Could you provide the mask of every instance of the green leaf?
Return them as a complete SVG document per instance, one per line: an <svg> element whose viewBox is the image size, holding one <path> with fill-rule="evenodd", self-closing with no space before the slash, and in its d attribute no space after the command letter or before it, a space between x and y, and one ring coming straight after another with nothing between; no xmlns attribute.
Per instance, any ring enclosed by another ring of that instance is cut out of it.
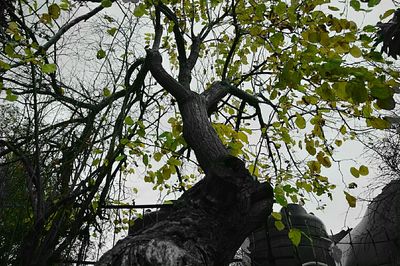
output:
<svg viewBox="0 0 400 266"><path fill-rule="evenodd" d="M368 7L373 7L379 4L381 0L369 0L368 3Z"/></svg>
<svg viewBox="0 0 400 266"><path fill-rule="evenodd" d="M101 160L98 158L97 158L93 160L92 165L93 166L97 166L100 162Z"/></svg>
<svg viewBox="0 0 400 266"><path fill-rule="evenodd" d="M134 16L138 17L142 17L146 12L146 5L144 3L140 3L142 4L137 5L134 10L133 13Z"/></svg>
<svg viewBox="0 0 400 266"><path fill-rule="evenodd" d="M12 102L17 100L18 98L18 96L12 93L11 89L7 89L6 94L6 98L4 98L8 101Z"/></svg>
<svg viewBox="0 0 400 266"><path fill-rule="evenodd" d="M339 130L342 135L345 135L347 133L347 129L345 125L343 125L339 128L341 129Z"/></svg>
<svg viewBox="0 0 400 266"><path fill-rule="evenodd" d="M155 152L157 153L154 153L153 157L155 161L159 162L161 159L163 155L163 154L159 152Z"/></svg>
<svg viewBox="0 0 400 266"><path fill-rule="evenodd" d="M0 69L7 70L8 70L12 67L10 65L1 60L0 61Z"/></svg>
<svg viewBox="0 0 400 266"><path fill-rule="evenodd" d="M125 124L128 125L132 126L134 123L133 119L129 116L126 116L124 120Z"/></svg>
<svg viewBox="0 0 400 266"><path fill-rule="evenodd" d="M313 142L306 142L306 148L307 152L311 155L315 155L316 153L316 148L314 146Z"/></svg>
<svg viewBox="0 0 400 266"><path fill-rule="evenodd" d="M53 20L54 18L54 20L59 18L61 10L59 6L57 4L53 4L48 7L48 13L51 17Z"/></svg>
<svg viewBox="0 0 400 266"><path fill-rule="evenodd" d="M352 167L350 168L350 172L354 177L358 178L360 175L359 171L354 167Z"/></svg>
<svg viewBox="0 0 400 266"><path fill-rule="evenodd" d="M365 176L369 174L369 170L367 166L363 165L361 165L359 169L359 171L358 169L360 175Z"/></svg>
<svg viewBox="0 0 400 266"><path fill-rule="evenodd" d="M285 2L281 1L280 1L277 6L276 5L274 9L276 13L280 16L284 15L286 11L286 6Z"/></svg>
<svg viewBox="0 0 400 266"><path fill-rule="evenodd" d="M125 157L125 155L123 154L120 155L115 158L115 161L120 161L124 159Z"/></svg>
<svg viewBox="0 0 400 266"><path fill-rule="evenodd" d="M395 9L391 9L387 10L384 14L380 16L381 21L382 20L388 17L394 13L395 11Z"/></svg>
<svg viewBox="0 0 400 266"><path fill-rule="evenodd" d="M348 192L344 191L345 196L348 203L351 208L355 208L356 206L356 198L350 194Z"/></svg>
<svg viewBox="0 0 400 266"><path fill-rule="evenodd" d="M351 0L350 3L350 5L354 10L359 11L361 6L359 1L357 0Z"/></svg>
<svg viewBox="0 0 400 266"><path fill-rule="evenodd" d="M41 68L42 72L47 74L52 73L54 73L56 70L57 69L56 64L45 64L41 66Z"/></svg>
<svg viewBox="0 0 400 266"><path fill-rule="evenodd" d="M99 49L96 55L97 59L102 59L106 56L106 52L104 50L100 49L100 51Z"/></svg>
<svg viewBox="0 0 400 266"><path fill-rule="evenodd" d="M112 36L114 36L117 30L118 29L114 27L107 30L108 35L109 34Z"/></svg>
<svg viewBox="0 0 400 266"><path fill-rule="evenodd" d="M282 221L278 220L277 219L274 223L275 227L278 231L282 231L285 227L285 226Z"/></svg>
<svg viewBox="0 0 400 266"><path fill-rule="evenodd" d="M323 152L319 152L317 156L317 158L318 162L324 166L324 167L329 168L331 167L331 162L328 156L324 156Z"/></svg>
<svg viewBox="0 0 400 266"><path fill-rule="evenodd" d="M363 31L366 32L375 32L376 30L376 26L371 25L367 25L363 27Z"/></svg>
<svg viewBox="0 0 400 266"><path fill-rule="evenodd" d="M144 165L147 166L149 162L149 159L147 154L145 153L144 152L142 160Z"/></svg>
<svg viewBox="0 0 400 266"><path fill-rule="evenodd" d="M340 9L334 6L328 6L328 10L329 9L333 11L339 11Z"/></svg>
<svg viewBox="0 0 400 266"><path fill-rule="evenodd" d="M274 191L275 201L280 205L285 207L288 204L285 196L285 192L284 192L282 187L280 186L275 186Z"/></svg>
<svg viewBox="0 0 400 266"><path fill-rule="evenodd" d="M362 52L359 47L355 46L352 46L349 51L349 52L353 57L358 58L362 56Z"/></svg>
<svg viewBox="0 0 400 266"><path fill-rule="evenodd" d="M362 82L356 82L349 82L346 86L346 90L349 91L352 99L356 104L360 103L364 103L368 98L368 92L365 86Z"/></svg>
<svg viewBox="0 0 400 266"><path fill-rule="evenodd" d="M282 218L282 217L281 213L277 212L272 212L271 215L275 220L281 220Z"/></svg>
<svg viewBox="0 0 400 266"><path fill-rule="evenodd" d="M295 124L296 124L298 128L303 129L306 127L306 122L304 118L304 117L297 113L296 112L296 117Z"/></svg>
<svg viewBox="0 0 400 266"><path fill-rule="evenodd" d="M107 97L111 95L111 91L106 87L103 89L103 96L106 97Z"/></svg>
<svg viewBox="0 0 400 266"><path fill-rule="evenodd" d="M387 121L383 119L375 117L372 117L367 119L367 125L368 125L374 128L379 129L385 129L390 128L390 123Z"/></svg>
<svg viewBox="0 0 400 266"><path fill-rule="evenodd" d="M9 43L7 43L4 48L4 52L8 55L6 56L13 57L14 57L15 52L14 50L14 46Z"/></svg>
<svg viewBox="0 0 400 266"><path fill-rule="evenodd" d="M395 100L392 98L389 98L385 99L377 99L376 103L379 108L386 110L393 110L395 108L396 104Z"/></svg>
<svg viewBox="0 0 400 266"><path fill-rule="evenodd" d="M105 8L111 7L112 5L112 1L110 0L102 0L101 2L101 6L103 6Z"/></svg>
<svg viewBox="0 0 400 266"><path fill-rule="evenodd" d="M301 231L299 229L293 228L289 230L288 236L291 241L293 245L297 247L300 243L301 239Z"/></svg>
<svg viewBox="0 0 400 266"><path fill-rule="evenodd" d="M61 0L60 7L61 9L66 11L69 10L70 6L69 0Z"/></svg>
<svg viewBox="0 0 400 266"><path fill-rule="evenodd" d="M40 19L41 22L45 24L50 24L52 20L52 19L51 15L47 13L43 13Z"/></svg>
<svg viewBox="0 0 400 266"><path fill-rule="evenodd" d="M386 86L382 86L376 85L374 86L372 86L370 90L371 90L371 94L374 98L381 99L386 99L393 96L393 91L390 87Z"/></svg>

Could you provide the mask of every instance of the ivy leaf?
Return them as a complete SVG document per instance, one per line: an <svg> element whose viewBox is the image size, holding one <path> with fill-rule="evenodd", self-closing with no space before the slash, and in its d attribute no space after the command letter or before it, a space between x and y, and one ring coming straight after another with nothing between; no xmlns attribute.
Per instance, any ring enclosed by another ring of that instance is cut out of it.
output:
<svg viewBox="0 0 400 266"><path fill-rule="evenodd" d="M348 192L344 191L345 196L348 203L351 208L355 208L356 206L356 198L350 194Z"/></svg>
<svg viewBox="0 0 400 266"><path fill-rule="evenodd" d="M54 73L55 72L57 68L55 64L45 64L41 66L41 68L42 72L47 74L52 73Z"/></svg>
<svg viewBox="0 0 400 266"><path fill-rule="evenodd" d="M289 230L288 236L291 241L293 244L293 245L297 247L300 243L301 239L301 231L299 229L293 228Z"/></svg>

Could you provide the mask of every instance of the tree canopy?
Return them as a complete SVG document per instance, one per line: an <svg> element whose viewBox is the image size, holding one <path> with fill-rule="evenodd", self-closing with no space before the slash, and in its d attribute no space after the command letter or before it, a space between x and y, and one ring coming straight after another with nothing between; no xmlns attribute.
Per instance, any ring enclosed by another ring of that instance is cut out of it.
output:
<svg viewBox="0 0 400 266"><path fill-rule="evenodd" d="M140 178L167 193L188 191L204 175L214 171L212 166L216 159L228 154L244 161L250 174L259 180L273 185L275 201L284 207L289 202L305 202L310 194L331 196L335 185L322 171L336 163L335 150L365 131L390 128L386 112L395 108L394 94L398 91L399 73L390 59L381 54L375 25L359 25L345 14L367 12L379 4L379 0L360 1L352 0L341 4L327 0L292 1L196 0L189 1L163 0L125 1L99 0L23 1L5 1L0 8L1 18L0 84L3 115L0 121L0 153L4 186L18 192L11 197L11 190L4 189L0 194L9 204L0 216L7 217L8 228L18 224L26 229L2 256L9 261L39 258L33 264L45 261L86 257L91 242L107 223L114 221L116 230L126 229L129 223L127 212L123 217L103 210L106 204L123 204L132 190L129 180ZM355 165L347 171L356 177L368 174L368 166ZM357 203L349 187L344 193L351 208ZM379 19L386 23L396 11L390 8ZM385 50L396 32L393 27L384 43ZM7 208L20 208L20 202L24 209L11 214ZM397 50L388 46L393 55Z"/></svg>

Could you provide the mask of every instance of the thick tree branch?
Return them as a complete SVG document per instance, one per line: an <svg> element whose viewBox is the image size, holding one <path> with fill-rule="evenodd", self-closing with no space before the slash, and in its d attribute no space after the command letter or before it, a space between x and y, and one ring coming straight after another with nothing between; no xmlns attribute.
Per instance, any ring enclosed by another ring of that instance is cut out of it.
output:
<svg viewBox="0 0 400 266"><path fill-rule="evenodd" d="M149 68L151 73L159 84L173 96L177 100L178 104L182 103L194 94L190 89L185 87L177 81L170 75L166 71L162 66L162 59L161 55L158 50L150 50L150 49L145 52L147 52L147 56L146 60L148 60Z"/></svg>
<svg viewBox="0 0 400 266"><path fill-rule="evenodd" d="M228 93L237 97L241 99L253 107L257 108L261 102L257 97L246 92L232 85L225 81L217 82L212 84L211 88L203 92L202 94L205 98L207 102L207 108L209 111L209 113L215 111L216 106Z"/></svg>

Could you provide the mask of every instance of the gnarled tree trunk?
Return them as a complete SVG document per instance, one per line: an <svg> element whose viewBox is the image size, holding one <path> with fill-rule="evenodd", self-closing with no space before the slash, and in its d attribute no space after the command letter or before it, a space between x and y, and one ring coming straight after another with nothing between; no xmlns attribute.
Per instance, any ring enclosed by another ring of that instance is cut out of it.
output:
<svg viewBox="0 0 400 266"><path fill-rule="evenodd" d="M206 174L205 178L185 193L181 197L171 208L161 210L158 216L163 218L152 224L119 241L116 246L105 254L99 261L97 265L174 265L227 265L232 259L239 246L249 234L264 223L272 210L273 194L271 186L267 183L261 184L252 177L241 160L230 155L210 123L207 112L227 93L227 89L218 82L205 94L198 94L193 92L186 86L172 78L161 66L161 57L157 50L149 50L147 56L146 63L155 79L177 100L183 120L183 132L185 140L194 151L199 163Z"/></svg>

